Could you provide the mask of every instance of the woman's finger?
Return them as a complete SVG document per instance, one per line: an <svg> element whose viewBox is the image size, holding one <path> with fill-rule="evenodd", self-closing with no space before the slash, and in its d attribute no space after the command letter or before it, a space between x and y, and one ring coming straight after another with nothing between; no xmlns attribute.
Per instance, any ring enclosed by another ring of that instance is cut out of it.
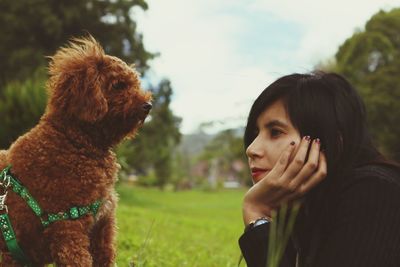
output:
<svg viewBox="0 0 400 267"><path fill-rule="evenodd" d="M297 152L294 156L292 161L288 160L291 161L285 171L281 167L279 170L284 172L278 176L278 179L272 182L272 186L275 190L274 191L273 197L271 197L271 201L278 202L280 203L283 199L285 199L295 192L289 187L289 182L297 175L298 169L301 170L301 168L304 164L304 161L306 157L310 142L310 137L305 135L302 139L298 147ZM297 164L301 162L301 165ZM293 162L297 161L297 163ZM291 170L288 169L291 168Z"/></svg>
<svg viewBox="0 0 400 267"><path fill-rule="evenodd" d="M289 164L283 175L282 175L280 179L286 183L288 183L299 173L303 166L305 162L310 143L310 136L304 136L302 139L301 143L300 143L296 154L295 154L293 159Z"/></svg>
<svg viewBox="0 0 400 267"><path fill-rule="evenodd" d="M325 156L322 152L318 152L319 156L318 157L318 169L307 179L302 183L298 185L295 189L293 185L289 186L291 193L286 196L285 197L285 201L291 201L299 198L309 191L314 187L326 177L326 160Z"/></svg>
<svg viewBox="0 0 400 267"><path fill-rule="evenodd" d="M288 189L293 192L295 192L298 188L300 186L308 180L317 170L319 166L320 144L320 140L318 139L314 139L311 145L309 155L307 161L304 165L302 169L300 171L296 176L296 177L291 180L288 185Z"/></svg>
<svg viewBox="0 0 400 267"><path fill-rule="evenodd" d="M300 195L303 195L309 191L318 184L326 177L327 173L327 163L325 154L322 151L319 156L318 170L314 173L310 179L306 181L303 185L301 185L298 191Z"/></svg>
<svg viewBox="0 0 400 267"><path fill-rule="evenodd" d="M295 146L295 142L293 140L285 149L280 156L277 162L271 171L267 176L269 175L273 175L277 177L279 177L283 174L287 167L289 163L289 160L294 150Z"/></svg>

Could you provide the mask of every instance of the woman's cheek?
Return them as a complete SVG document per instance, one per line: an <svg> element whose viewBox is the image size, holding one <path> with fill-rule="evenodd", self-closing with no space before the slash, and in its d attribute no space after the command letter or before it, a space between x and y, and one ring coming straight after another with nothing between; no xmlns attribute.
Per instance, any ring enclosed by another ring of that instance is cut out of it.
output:
<svg viewBox="0 0 400 267"><path fill-rule="evenodd" d="M270 150L274 152L274 155L270 155L270 157L274 159L273 166L275 166L281 156L283 152L291 142L289 139L285 138L286 139L283 139L276 141L272 150Z"/></svg>

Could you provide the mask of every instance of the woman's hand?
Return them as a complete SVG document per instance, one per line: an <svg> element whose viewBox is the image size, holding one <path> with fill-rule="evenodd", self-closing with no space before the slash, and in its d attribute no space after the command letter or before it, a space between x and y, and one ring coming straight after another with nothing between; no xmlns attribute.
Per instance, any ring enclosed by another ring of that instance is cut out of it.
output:
<svg viewBox="0 0 400 267"><path fill-rule="evenodd" d="M315 139L311 143L309 137L304 137L301 142L294 156L295 145L293 142L284 150L274 167L265 177L249 189L244 198L243 203L243 219L246 226L252 221L261 217L271 217L271 212L290 200L296 199L302 196L319 183L326 177L327 171L327 165L325 155L320 150L320 144L319 139ZM310 146L310 150L307 160L307 153Z"/></svg>

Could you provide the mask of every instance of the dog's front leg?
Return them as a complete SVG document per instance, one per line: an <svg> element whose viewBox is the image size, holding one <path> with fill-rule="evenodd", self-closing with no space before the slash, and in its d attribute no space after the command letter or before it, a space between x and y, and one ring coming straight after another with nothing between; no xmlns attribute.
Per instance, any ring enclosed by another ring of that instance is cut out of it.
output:
<svg viewBox="0 0 400 267"><path fill-rule="evenodd" d="M86 225L81 220L73 221L63 221L55 222L46 229L46 234L49 241L51 255L57 267L92 267L92 258L89 251L90 243L88 234L83 225Z"/></svg>
<svg viewBox="0 0 400 267"><path fill-rule="evenodd" d="M24 265L17 263L19 262L15 261L9 252L2 252L1 255L0 267L21 267Z"/></svg>
<svg viewBox="0 0 400 267"><path fill-rule="evenodd" d="M115 238L116 233L115 218L113 215L102 217L96 224L92 231L90 243L91 243L91 251L93 259L93 267L108 267L113 266L116 257Z"/></svg>

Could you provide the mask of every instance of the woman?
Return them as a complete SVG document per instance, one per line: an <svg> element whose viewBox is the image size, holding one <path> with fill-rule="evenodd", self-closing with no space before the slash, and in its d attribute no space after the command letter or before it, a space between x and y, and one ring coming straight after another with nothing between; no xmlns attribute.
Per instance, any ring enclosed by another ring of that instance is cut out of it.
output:
<svg viewBox="0 0 400 267"><path fill-rule="evenodd" d="M243 204L243 218L246 228L239 242L244 257L249 267L265 267L267 261L268 235L270 226L277 222L271 221L271 213L283 204L298 201L302 203L301 209L280 265L286 267L373 266L400 266L400 169L398 164L388 161L374 148L366 127L365 108L355 89L339 74L318 72L310 74L295 74L282 77L266 88L254 102L249 115L244 138L245 145L254 184L244 197Z"/></svg>

